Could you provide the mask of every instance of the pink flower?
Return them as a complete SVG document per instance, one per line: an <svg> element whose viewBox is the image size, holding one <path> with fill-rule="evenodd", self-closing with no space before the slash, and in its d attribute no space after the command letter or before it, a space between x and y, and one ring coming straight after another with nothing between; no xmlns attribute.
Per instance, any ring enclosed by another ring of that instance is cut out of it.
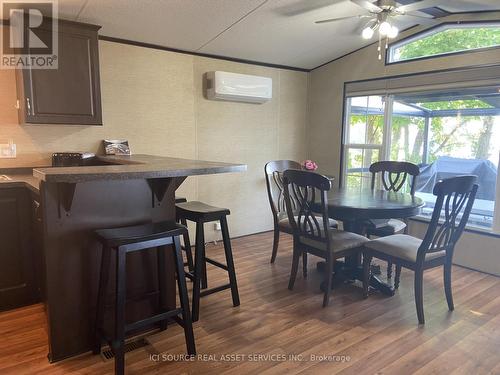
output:
<svg viewBox="0 0 500 375"><path fill-rule="evenodd" d="M305 169L308 170L314 171L315 170L319 167L318 166L314 161L310 160L305 160L302 164Z"/></svg>

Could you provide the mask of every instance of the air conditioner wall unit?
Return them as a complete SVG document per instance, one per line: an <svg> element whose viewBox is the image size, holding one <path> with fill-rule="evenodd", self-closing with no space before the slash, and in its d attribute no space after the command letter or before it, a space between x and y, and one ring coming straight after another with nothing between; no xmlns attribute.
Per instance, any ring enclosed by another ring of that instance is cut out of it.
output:
<svg viewBox="0 0 500 375"><path fill-rule="evenodd" d="M233 101L253 103L264 103L268 101L272 98L272 78L219 71L213 71L206 74L207 84L207 99L212 100L218 100Z"/></svg>

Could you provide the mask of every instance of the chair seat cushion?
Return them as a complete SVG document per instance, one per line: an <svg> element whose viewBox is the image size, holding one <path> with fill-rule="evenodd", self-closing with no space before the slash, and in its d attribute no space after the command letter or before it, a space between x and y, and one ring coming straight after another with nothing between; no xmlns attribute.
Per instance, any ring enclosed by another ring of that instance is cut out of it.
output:
<svg viewBox="0 0 500 375"><path fill-rule="evenodd" d="M366 237L353 233L336 229L332 229L330 232L330 239L331 249L334 253L350 249L353 249L361 246L369 241ZM327 243L302 236L301 236L299 241L304 244L321 250L327 250Z"/></svg>
<svg viewBox="0 0 500 375"><path fill-rule="evenodd" d="M285 218L280 219L278 223L279 229L287 233L292 233L292 227L287 217L283 217ZM329 223L330 227L335 228L339 227L338 226L338 222L336 220L330 219L329 218ZM320 226L322 227L323 223L323 218L319 216L316 216L317 219ZM295 220L297 220L297 216L295 216Z"/></svg>
<svg viewBox="0 0 500 375"><path fill-rule="evenodd" d="M374 225L369 225L372 223L367 222L367 234L381 237L384 236L388 236L396 233L406 228L406 223L403 221L395 219L389 219L385 225L378 227Z"/></svg>
<svg viewBox="0 0 500 375"><path fill-rule="evenodd" d="M365 244L366 248L375 250L378 252L410 262L416 262L418 250L422 242L422 240L412 236L403 234L396 234L390 236L378 238ZM445 256L445 250L426 254L425 260L427 261Z"/></svg>

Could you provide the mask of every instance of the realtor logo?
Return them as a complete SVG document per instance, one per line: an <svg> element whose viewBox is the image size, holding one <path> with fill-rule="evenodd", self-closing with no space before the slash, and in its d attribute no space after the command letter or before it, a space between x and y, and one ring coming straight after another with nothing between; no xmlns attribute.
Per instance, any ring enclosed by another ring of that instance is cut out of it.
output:
<svg viewBox="0 0 500 375"><path fill-rule="evenodd" d="M0 0L1 6L1 24L0 29L1 35L0 68L5 69L57 69L58 55L58 43L57 0Z"/></svg>

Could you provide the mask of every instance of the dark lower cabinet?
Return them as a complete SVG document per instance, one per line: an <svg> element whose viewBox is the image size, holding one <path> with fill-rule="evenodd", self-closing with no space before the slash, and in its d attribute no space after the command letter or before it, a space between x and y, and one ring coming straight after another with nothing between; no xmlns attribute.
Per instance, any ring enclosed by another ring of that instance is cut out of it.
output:
<svg viewBox="0 0 500 375"><path fill-rule="evenodd" d="M39 295L33 243L32 226L32 198L30 193L27 189L17 188L1 188L0 193L0 310L6 310L34 303L39 300Z"/></svg>

